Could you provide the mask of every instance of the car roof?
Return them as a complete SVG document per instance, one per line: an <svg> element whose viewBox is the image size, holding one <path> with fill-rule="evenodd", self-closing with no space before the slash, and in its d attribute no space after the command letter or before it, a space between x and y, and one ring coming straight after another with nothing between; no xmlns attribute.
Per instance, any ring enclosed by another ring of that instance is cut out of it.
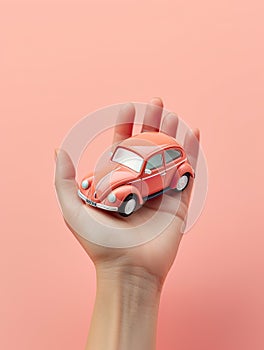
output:
<svg viewBox="0 0 264 350"><path fill-rule="evenodd" d="M146 158L152 154L162 149L172 146L182 148L180 144L172 137L164 133L160 132L143 132L127 139L121 142L118 146L127 148L139 154L143 157Z"/></svg>

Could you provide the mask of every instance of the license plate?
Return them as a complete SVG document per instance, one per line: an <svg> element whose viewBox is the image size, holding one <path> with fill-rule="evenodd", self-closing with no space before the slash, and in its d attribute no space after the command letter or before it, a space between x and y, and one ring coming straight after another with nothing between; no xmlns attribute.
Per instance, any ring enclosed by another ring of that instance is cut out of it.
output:
<svg viewBox="0 0 264 350"><path fill-rule="evenodd" d="M96 203L92 201L89 199L87 199L87 203L92 206L96 207Z"/></svg>

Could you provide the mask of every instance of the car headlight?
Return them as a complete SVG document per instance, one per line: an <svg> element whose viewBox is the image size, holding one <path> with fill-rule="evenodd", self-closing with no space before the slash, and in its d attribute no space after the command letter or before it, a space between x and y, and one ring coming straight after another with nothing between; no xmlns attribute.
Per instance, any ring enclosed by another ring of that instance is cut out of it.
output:
<svg viewBox="0 0 264 350"><path fill-rule="evenodd" d="M114 193L110 193L107 198L110 203L114 203L116 200L116 195Z"/></svg>
<svg viewBox="0 0 264 350"><path fill-rule="evenodd" d="M89 186L89 181L87 180L83 180L81 184L81 186L83 189L87 189Z"/></svg>

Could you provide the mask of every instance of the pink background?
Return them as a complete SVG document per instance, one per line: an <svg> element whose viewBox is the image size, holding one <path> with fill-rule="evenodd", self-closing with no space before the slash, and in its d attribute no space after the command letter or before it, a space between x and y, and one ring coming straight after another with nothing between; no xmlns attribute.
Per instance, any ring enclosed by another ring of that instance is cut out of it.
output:
<svg viewBox="0 0 264 350"><path fill-rule="evenodd" d="M161 303L158 333L158 349L171 350L262 350L264 346L264 314L263 247L264 241L263 208L263 145L264 31L263 18L264 4L262 0L182 1L165 0L147 1L72 1L0 1L1 64L0 68L1 94L0 114L1 118L1 187L0 322L0 349L38 350L83 349L85 343L95 295L95 274L91 262L65 226L58 207L53 187L54 151L73 124L91 111L113 103L132 101L146 102L153 96L162 96L167 109L176 111L189 125L200 127L202 144L207 157L209 172L209 191L205 209L197 224L184 239L178 256L166 282Z"/></svg>

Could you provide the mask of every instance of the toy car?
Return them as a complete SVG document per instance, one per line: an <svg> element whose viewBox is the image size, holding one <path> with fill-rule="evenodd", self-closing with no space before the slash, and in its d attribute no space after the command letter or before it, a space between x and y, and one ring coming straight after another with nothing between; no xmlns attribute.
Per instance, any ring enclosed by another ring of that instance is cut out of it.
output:
<svg viewBox="0 0 264 350"><path fill-rule="evenodd" d="M190 176L194 177L194 171L187 159L186 153L180 144L172 137L160 132L143 132L127 139L119 143L110 157L107 164L104 163L103 170L86 177L81 181L78 192L79 197L86 203L94 207L110 211L117 212L123 216L128 216L143 205L145 201L161 194L168 190L173 189L177 191L182 191L187 187Z"/></svg>

